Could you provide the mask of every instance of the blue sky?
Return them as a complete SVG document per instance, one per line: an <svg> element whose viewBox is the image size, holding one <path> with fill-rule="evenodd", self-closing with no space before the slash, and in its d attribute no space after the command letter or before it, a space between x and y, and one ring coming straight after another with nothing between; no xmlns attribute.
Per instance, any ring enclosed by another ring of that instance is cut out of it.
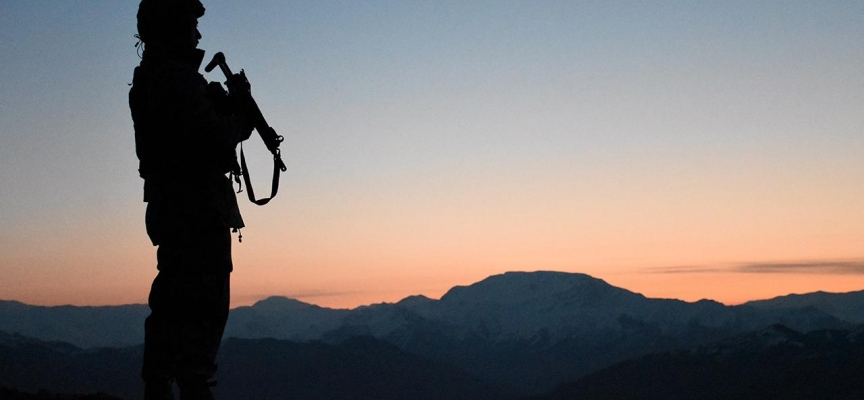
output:
<svg viewBox="0 0 864 400"><path fill-rule="evenodd" d="M739 263L848 261L864 258L860 245L864 237L864 111L864 3L857 1L672 1L642 2L538 1L407 2L365 1L253 2L208 1L200 26L207 55L223 50L234 70L245 69L268 121L286 138L283 153L289 168L278 201L263 208L242 207L249 227L234 255L243 270L237 275L240 302L272 294L349 293L332 304L356 304L423 292L433 296L450 286L513 269L551 269L584 272L649 292L663 283L639 274L642 268ZM0 296L36 302L118 303L144 299L154 260L143 231L141 189L126 96L137 59L134 44L136 1L4 1L0 15L0 166L2 170L0 269L11 284ZM266 185L270 168L264 147L254 140L248 145L257 184ZM807 289L804 278L769 293ZM834 280L814 283L840 289Z"/></svg>

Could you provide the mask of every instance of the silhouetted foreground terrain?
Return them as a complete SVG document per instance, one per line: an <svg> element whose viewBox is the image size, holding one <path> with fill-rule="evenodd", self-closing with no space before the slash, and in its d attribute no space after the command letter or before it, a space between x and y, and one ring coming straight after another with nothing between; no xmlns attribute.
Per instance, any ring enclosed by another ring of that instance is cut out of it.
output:
<svg viewBox="0 0 864 400"><path fill-rule="evenodd" d="M453 365L427 360L407 353L390 344L371 337L354 337L335 346L317 342L302 344L272 339L230 339L224 343L218 363L224 367L220 372L220 385L224 385L224 389L240 396L245 393L255 393L259 398L286 399L290 398L359 399L414 399L419 400L452 399L477 400L502 398L503 393ZM229 395L225 398L240 398Z"/></svg>
<svg viewBox="0 0 864 400"><path fill-rule="evenodd" d="M627 400L800 399L864 399L864 326L851 330L824 330L801 334L779 324L759 331L737 336L712 345L648 355L616 364L557 389L548 395L522 398L526 400ZM486 385L459 368L410 355L389 344L370 337L357 337L335 346L318 342L302 344L274 339L229 339L224 345L220 363L223 367L217 395L227 399L475 399L512 399L516 393ZM128 399L140 399L137 366L141 355L140 348L84 350L60 343L47 343L4 333L0 351L0 385L24 388L31 392L47 389L53 392L74 393L107 392ZM116 398L103 394L83 396L19 393L6 389L0 392L0 399L112 400Z"/></svg>
<svg viewBox="0 0 864 400"><path fill-rule="evenodd" d="M355 337L335 346L319 342L301 343L272 339L229 339L223 344L218 361L220 366L219 385L213 390L217 397L227 399L377 399L462 400L503 398L502 392L454 366L428 360L403 352L394 346L371 337ZM142 386L139 375L142 353L142 347L121 348L81 349L65 343L50 343L20 336L0 333L0 385L30 392L45 390L66 393L91 393L102 392L128 399L140 399Z"/></svg>
<svg viewBox="0 0 864 400"><path fill-rule="evenodd" d="M545 397L533 397L532 400L679 400L764 399L811 400L824 399L843 400L864 399L864 326L851 330L828 330L800 333L779 325L715 344L694 349L661 353L623 362L588 376Z"/></svg>
<svg viewBox="0 0 864 400"><path fill-rule="evenodd" d="M101 348L84 350L64 342L46 342L18 335L11 335L0 332L0 385L32 393L45 390L57 393L73 394L103 392L127 398L137 398L141 396L142 385L139 372L141 363L142 346L127 348Z"/></svg>
<svg viewBox="0 0 864 400"><path fill-rule="evenodd" d="M13 388L0 387L0 400L123 400L116 397L100 393L94 394L86 394L70 395L53 393L44 390L36 393L23 392Z"/></svg>
<svg viewBox="0 0 864 400"><path fill-rule="evenodd" d="M680 349L694 348L728 340L778 323L803 333L819 330L849 330L864 322L864 291L842 294L816 293L783 297L731 307L707 299L692 303L669 299L652 299L580 273L534 272L497 275L468 286L454 287L439 300L414 295L394 304L380 304L349 310L328 309L277 296L232 311L226 333L225 349L221 354L220 391L268 376L273 380L263 388L293 389L285 371L302 376L313 394L319 384L327 390L337 390L339 384L355 379L367 386L352 389L365 395L386 386L409 382L412 375L441 378L427 392L446 386L451 397L466 390L474 397L501 392L513 396L547 393L624 360ZM85 382L73 375L80 372L100 376L101 369L125 373L119 381L129 385L128 393L138 393L141 337L146 305L102 307L41 307L0 300L0 331L16 333L44 342L59 341L75 344L52 343L49 353L68 359L77 372L35 370L52 378L63 393L92 393L101 387L97 378ZM385 371L407 373L402 380L390 381ZM28 354L16 356L37 361L47 349ZM325 383L314 383L318 373L336 377ZM363 375L351 369L369 362L366 373L383 375ZM337 363L335 354L341 354L354 364ZM246 379L231 381L249 371L254 371ZM344 356L367 346L368 352ZM104 357L93 364L85 357ZM422 375L408 365L421 365ZM414 393L412 398L436 398ZM322 363L332 351L333 360ZM359 336L365 345L356 348ZM270 345L273 351L259 351Z"/></svg>

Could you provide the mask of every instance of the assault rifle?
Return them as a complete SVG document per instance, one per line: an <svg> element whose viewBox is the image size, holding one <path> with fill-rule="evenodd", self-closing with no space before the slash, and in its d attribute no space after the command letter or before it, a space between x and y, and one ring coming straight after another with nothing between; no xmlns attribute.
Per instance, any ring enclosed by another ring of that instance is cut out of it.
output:
<svg viewBox="0 0 864 400"><path fill-rule="evenodd" d="M241 173L244 179L249 200L256 205L262 205L266 204L275 197L278 191L280 172L284 172L287 168L281 158L280 145L284 140L283 136L277 134L275 130L268 124L251 94L249 83L243 70L238 74L233 74L227 64L223 53L219 52L214 55L212 60L205 66L205 72L210 73L217 65L226 78L226 82L230 95L235 97L241 112L249 119L270 152L273 156L274 166L270 197L256 200L252 186L241 143Z"/></svg>

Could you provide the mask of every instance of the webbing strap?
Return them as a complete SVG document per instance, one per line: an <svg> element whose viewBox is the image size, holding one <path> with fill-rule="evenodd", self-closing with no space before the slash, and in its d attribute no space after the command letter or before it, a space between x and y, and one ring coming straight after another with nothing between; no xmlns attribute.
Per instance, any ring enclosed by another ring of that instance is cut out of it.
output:
<svg viewBox="0 0 864 400"><path fill-rule="evenodd" d="M241 161L241 171L245 183L247 195L250 201L255 204L261 206L266 204L277 195L279 185L279 181L281 169L279 165L278 158L279 157L278 153L274 155L274 163L273 174L270 197L261 199L255 199L254 191L252 186L251 179L246 163L241 141L241 151L240 155Z"/></svg>

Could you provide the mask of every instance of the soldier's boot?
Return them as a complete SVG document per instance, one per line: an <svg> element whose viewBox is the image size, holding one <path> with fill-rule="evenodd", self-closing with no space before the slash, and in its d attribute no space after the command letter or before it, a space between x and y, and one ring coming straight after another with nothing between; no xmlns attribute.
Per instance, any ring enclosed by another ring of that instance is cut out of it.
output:
<svg viewBox="0 0 864 400"><path fill-rule="evenodd" d="M179 396L180 400L215 400L210 388L217 383L214 381L210 381L205 377L194 377L178 378Z"/></svg>
<svg viewBox="0 0 864 400"><path fill-rule="evenodd" d="M157 379L145 382L144 395L144 400L173 400L175 399L172 387L172 379Z"/></svg>

